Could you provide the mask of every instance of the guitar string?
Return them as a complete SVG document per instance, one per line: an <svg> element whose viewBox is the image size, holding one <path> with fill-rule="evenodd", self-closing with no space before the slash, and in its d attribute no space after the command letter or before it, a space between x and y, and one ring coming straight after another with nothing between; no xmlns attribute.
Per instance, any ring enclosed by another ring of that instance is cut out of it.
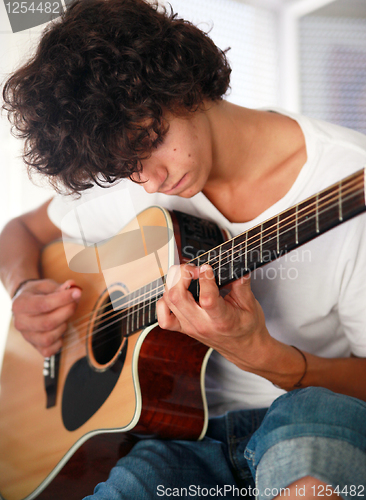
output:
<svg viewBox="0 0 366 500"><path fill-rule="evenodd" d="M257 237L261 235L267 237L276 232L277 232L277 228L265 235L266 231L271 231L274 226L277 226L277 222L271 226L247 239L246 245L248 246L254 244L258 241ZM245 234L245 232L220 245L219 245L211 249L207 252L191 260L188 264L192 263L197 260L199 261L204 257L202 256L208 255L221 246L228 243L233 240L236 239ZM291 214L286 218L281 221L281 229L285 228L288 224L294 222L290 219L296 219L296 214ZM231 254L234 249L244 243L240 243L229 250L225 251L219 256L215 256L210 260L213 261L218 258L226 258L225 254ZM331 196L334 197L326 201L328 202L334 200L337 195L333 196L334 195L333 191L325 195L321 198L318 199L318 207L319 209L319 203L324 201ZM311 204L305 207L297 212L297 217L302 216L308 216L308 213L300 213L317 204L316 201ZM72 324L74 327L86 318L91 318L93 314L87 313L76 320ZM349 188L355 187L351 185L353 181L358 182L361 180L357 178L353 178L348 181L350 183L347 187L348 191L343 189L343 194L350 193ZM102 310L108 307L108 303L98 308L98 311ZM126 296L115 301L114 304L116 304L120 301L124 302L123 301ZM260 224L254 227L249 230L250 232L260 226ZM132 299L135 300L141 298L144 294ZM252 251L260 247L249 248ZM129 305L129 302L123 304L124 306ZM284 225L283 222L288 221L288 223ZM320 208L325 205L324 204L320 206ZM283 235L284 233L279 234ZM247 252L248 254L248 247Z"/></svg>
<svg viewBox="0 0 366 500"><path fill-rule="evenodd" d="M142 306L136 309L131 311L127 311L124 308L121 312L117 312L117 314L114 310L110 315L113 319L113 317L117 317L116 321L111 322L107 323L109 324L91 332L91 336L109 327L118 321L122 321L123 319L136 313L142 309L146 307L146 305L142 305ZM159 288L163 290L165 285L161 285L161 286L154 290L152 290L148 292L151 296L153 292L157 292L155 291L160 289ZM160 295L156 293L155 297L150 296L149 298L156 298ZM84 339L82 338L78 338L77 342L78 342ZM136 324L137 332L140 327L137 327L137 321ZM135 300L139 299L141 297L136 297ZM73 346L69 344L68 348ZM88 338L86 334L84 338ZM162 296L162 292L163 291L159 292ZM347 199L343 200L347 202ZM85 323L86 326L89 323ZM305 222L307 221L303 221L301 223ZM136 305L140 305L141 303L140 304L136 304ZM329 207L327 208L331 208L333 207ZM122 314L125 313L126 312L126 314ZM285 233L280 233L283 234ZM231 254L231 249L230 252ZM105 317L104 320L106 319ZM108 333L107 331L106 334ZM103 344L98 344L101 345Z"/></svg>
<svg viewBox="0 0 366 500"><path fill-rule="evenodd" d="M153 292L155 292L160 289L164 287L162 285L156 289L152 289L148 292L147 293L151 296L149 297L150 301L150 305L151 303L151 299L155 297L153 297ZM136 309L131 309L127 312L126 317L133 315L140 310L142 309L140 308ZM94 319L98 319L109 314L112 318L115 312L116 311L112 311L111 313L108 312L98 316ZM139 305L139 299L140 299L145 295L146 295L146 291L145 294L138 296L132 300L137 301L137 305ZM127 306L128 302L126 302L122 305ZM299 223L301 224L307 221L303 221ZM142 305L142 308L147 306L146 305ZM283 235L285 233L283 232L279 234ZM224 264L225 264L230 261L225 261ZM233 254L230 250L230 254L232 255ZM220 263L220 266L222 266L222 263ZM121 314L120 312L116 314ZM212 268L215 269L215 267ZM84 324L87 325L87 323Z"/></svg>
<svg viewBox="0 0 366 500"><path fill-rule="evenodd" d="M105 334L102 336L107 337L109 330L110 326L120 321L129 316L133 315L138 312L146 306L142 305L142 307L136 309L131 311L127 311L127 314L123 315L124 310L120 313L112 314L112 318L115 317L117 318L113 321L108 323L108 325L102 327L96 330L93 330L90 335L88 333L82 338L77 338L74 343L77 345L86 338L91 335L92 336L101 331L105 330ZM137 326L137 321L136 323L136 329L134 329L128 334L130 335L141 330L148 325ZM69 344L69 346L63 348L63 350L70 350L74 348L73 344ZM103 342L99 342L99 347L110 340L110 336ZM155 299L158 299L158 295L156 295ZM162 296L162 291L161 294ZM156 317L155 320L156 322Z"/></svg>
<svg viewBox="0 0 366 500"><path fill-rule="evenodd" d="M133 305L132 307L136 306L134 305L139 305L139 299L140 299L145 295L149 294L150 296L149 298L151 302L151 299L155 297L153 297L153 292L162 288L164 288L164 285L160 285L158 288L149 290L149 291L144 294L141 295L133 298L133 301L137 301L137 304ZM110 313L108 312L100 315L95 317L95 319L99 319L109 314L113 316L115 310ZM142 308L139 309L131 310L127 312L127 316L135 313ZM229 250L229 251L225 253L229 254L230 252L230 256L228 255L229 258L233 254L232 250ZM301 223L297 224L300 225L308 221L308 219L299 222ZM231 257L230 260L225 260L224 264L231 262ZM121 305L125 306L128 306L129 302L126 302ZM327 206L327 210L334 207L335 205L331 206ZM279 234L282 235L289 231L290 230L288 230L281 233ZM250 250L252 251L257 248L260 248L258 247L254 247ZM88 322L85 322L81 327L88 324ZM213 264L213 270L218 270L214 266ZM220 268L222 265L222 261L219 265ZM122 299L122 300L127 297L125 295ZM239 252L236 252L236 254L240 254L240 250ZM242 246L242 242L241 244L237 245L238 246ZM347 201L346 197L343 201ZM324 211L318 213L322 214ZM268 242L272 240L267 240L267 242ZM119 302L119 298L118 300L115 302ZM141 306L145 308L145 305ZM93 316L91 315L86 315L89 316ZM72 326L74 326L73 323ZM257 236L259 235L254 235ZM137 291L133 292L134 293ZM116 313L119 314L121 313Z"/></svg>

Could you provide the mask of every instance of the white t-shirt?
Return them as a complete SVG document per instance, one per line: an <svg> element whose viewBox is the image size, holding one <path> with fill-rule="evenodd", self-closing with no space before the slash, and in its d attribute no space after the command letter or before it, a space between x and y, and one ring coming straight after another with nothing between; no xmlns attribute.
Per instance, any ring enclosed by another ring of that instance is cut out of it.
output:
<svg viewBox="0 0 366 500"><path fill-rule="evenodd" d="M322 357L348 357L351 352L360 357L366 356L366 217L362 214L259 269L252 274L252 289L264 311L269 332L276 339ZM160 205L169 209L175 209L212 220L224 227L234 236L271 217L362 168L366 165L366 137L356 132L337 126L276 110L293 118L299 123L305 137L308 158L294 184L285 196L255 219L245 223L230 223L201 192L189 199L161 194L147 194L142 187L126 179L106 189L96 186L86 192L78 199L57 195L50 204L48 212L50 218L67 236L96 242L114 236L137 213L151 205ZM284 393L264 378L241 370L214 351L208 363L206 379L206 390L211 414L219 414L229 409L256 408L268 407L275 398Z"/></svg>

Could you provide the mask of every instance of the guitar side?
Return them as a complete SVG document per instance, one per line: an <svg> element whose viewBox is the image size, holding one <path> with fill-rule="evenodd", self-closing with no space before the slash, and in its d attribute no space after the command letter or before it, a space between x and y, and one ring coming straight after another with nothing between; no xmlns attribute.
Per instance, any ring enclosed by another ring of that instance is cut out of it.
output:
<svg viewBox="0 0 366 500"><path fill-rule="evenodd" d="M148 265L148 276L141 277L141 261L113 267L113 272L93 273L70 271L63 243L53 243L45 250L42 261L44 276L62 282L71 278L84 290L76 314L71 319L61 354L55 406L46 409L42 356L12 327L9 332L0 382L0 494L5 500L58 499L68 498L74 500L91 493L96 483L107 478L110 469L118 458L126 453L136 440L126 432L171 438L196 439L203 436L207 422L203 382L205 367L211 350L196 341L178 333L161 330L156 324L135 333L122 341L121 348L123 352L122 369L113 389L101 406L81 425L77 424L71 429L65 427L63 402L70 375L81 360L88 359L88 324L79 329L73 326L86 315L92 316L95 305L108 288L122 281L125 288L132 290L156 278L156 272L161 273L161 269ZM167 211L154 207L143 212L122 231L127 233L133 228L151 225L167 227ZM174 242L170 239L160 253L164 274L171 263ZM68 251L76 255L80 250L71 243ZM104 246L106 254L111 249Z"/></svg>

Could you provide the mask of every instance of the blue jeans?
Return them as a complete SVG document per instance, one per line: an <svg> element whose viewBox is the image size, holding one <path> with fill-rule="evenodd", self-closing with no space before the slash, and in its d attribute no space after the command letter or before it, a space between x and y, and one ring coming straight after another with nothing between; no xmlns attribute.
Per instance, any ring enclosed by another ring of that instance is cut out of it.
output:
<svg viewBox="0 0 366 500"><path fill-rule="evenodd" d="M287 393L276 400L269 409L236 411L210 420L206 437L200 442L148 440L139 441L128 455L120 460L112 470L107 481L96 486L94 494L84 500L142 500L172 497L184 498L201 497L236 498L240 497L273 499L276 495L286 496L286 491L281 489L301 478L309 475L317 478L332 486L343 498L366 497L366 403L354 398L337 394L322 388L306 388ZM326 491L315 491L327 496Z"/></svg>

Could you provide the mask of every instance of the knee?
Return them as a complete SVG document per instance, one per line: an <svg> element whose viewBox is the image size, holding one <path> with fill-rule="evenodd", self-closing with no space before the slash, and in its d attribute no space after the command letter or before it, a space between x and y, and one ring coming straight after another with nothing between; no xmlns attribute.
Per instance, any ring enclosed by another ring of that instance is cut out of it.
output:
<svg viewBox="0 0 366 500"><path fill-rule="evenodd" d="M247 446L245 453L253 474L261 458L266 452L271 447L285 441L291 442L297 438L327 438L347 443L362 450L366 450L366 403L355 398L338 394L323 388L311 387L290 392L277 399L270 407L260 427L252 436Z"/></svg>
<svg viewBox="0 0 366 500"><path fill-rule="evenodd" d="M306 424L323 424L351 428L357 431L364 429L364 424L366 417L366 403L358 399L348 396L336 393L321 387L309 387L290 392L278 398L273 404L266 415L265 420L269 419L277 425Z"/></svg>
<svg viewBox="0 0 366 500"><path fill-rule="evenodd" d="M274 497L274 500L283 500L284 491L287 498L296 498L301 495L302 500L309 500L315 497L323 497L325 494L328 499L333 500L339 500L339 496L330 485L312 476L306 476L299 479L292 483L286 488L284 488L278 496Z"/></svg>

